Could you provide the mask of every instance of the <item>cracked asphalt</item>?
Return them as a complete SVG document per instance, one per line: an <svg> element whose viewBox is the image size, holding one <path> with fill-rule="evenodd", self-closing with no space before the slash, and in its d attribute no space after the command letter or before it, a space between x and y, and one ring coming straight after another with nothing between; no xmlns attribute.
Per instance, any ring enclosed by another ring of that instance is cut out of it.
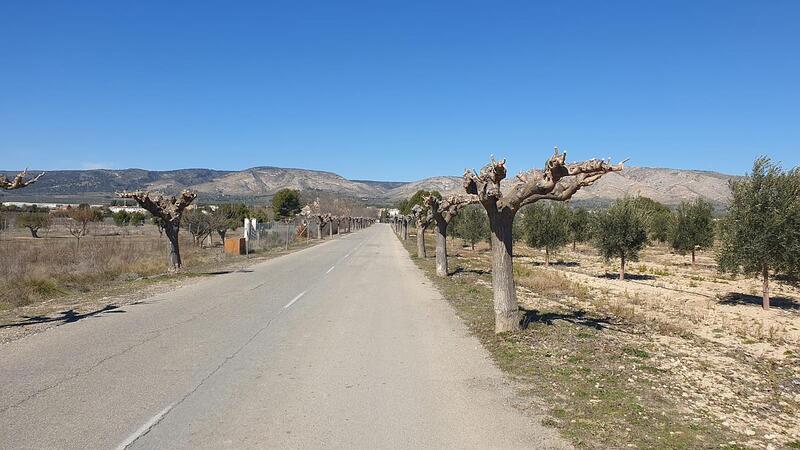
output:
<svg viewBox="0 0 800 450"><path fill-rule="evenodd" d="M408 256L387 225L378 225L241 271L215 276L185 287L0 346L0 448L322 448L569 448L553 430L543 427L534 406L517 403L513 388Z"/></svg>

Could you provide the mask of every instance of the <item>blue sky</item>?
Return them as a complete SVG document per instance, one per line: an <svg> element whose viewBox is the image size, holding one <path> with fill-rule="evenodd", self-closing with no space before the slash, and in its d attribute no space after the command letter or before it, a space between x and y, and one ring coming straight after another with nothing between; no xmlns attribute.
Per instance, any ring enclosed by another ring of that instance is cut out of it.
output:
<svg viewBox="0 0 800 450"><path fill-rule="evenodd" d="M744 173L758 154L767 154L789 166L800 164L800 1L637 1L625 2L373 1L292 1L280 2L55 2L7 1L0 3L0 168L78 169L95 167L165 169L192 167L236 169L265 165L331 170L352 179L409 180L444 174L460 174L465 167L480 167L491 154L508 158L512 171L540 165L557 144L575 160L593 157L631 158L631 164Z"/></svg>

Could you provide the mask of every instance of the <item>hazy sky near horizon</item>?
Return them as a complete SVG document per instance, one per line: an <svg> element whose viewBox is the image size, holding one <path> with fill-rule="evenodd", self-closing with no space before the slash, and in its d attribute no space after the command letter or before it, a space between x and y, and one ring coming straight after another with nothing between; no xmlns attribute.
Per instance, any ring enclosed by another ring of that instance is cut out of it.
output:
<svg viewBox="0 0 800 450"><path fill-rule="evenodd" d="M87 2L4 1L0 7L0 169L144 168L157 170L196 167L235 170L264 165L329 170L353 179L411 180L481 167L491 154L507 158L512 172L543 164L555 144L569 151L572 161L594 157L630 158L633 165L715 170L735 174L746 172L758 154L768 154L788 167L800 164L800 1L567 1L561 2L433 1Z"/></svg>

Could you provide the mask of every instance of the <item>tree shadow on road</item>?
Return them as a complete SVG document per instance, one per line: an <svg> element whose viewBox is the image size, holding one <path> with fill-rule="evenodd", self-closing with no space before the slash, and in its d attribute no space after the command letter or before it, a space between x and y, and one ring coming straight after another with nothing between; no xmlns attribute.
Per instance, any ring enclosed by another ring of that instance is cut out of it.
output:
<svg viewBox="0 0 800 450"><path fill-rule="evenodd" d="M24 326L45 323L60 322L63 324L76 322L83 319L105 313L125 313L119 306L111 304L97 310L91 311L84 313L79 313L72 309L63 311L54 317L46 316L22 316L25 320L18 322L8 324L0 325L0 328L7 328Z"/></svg>

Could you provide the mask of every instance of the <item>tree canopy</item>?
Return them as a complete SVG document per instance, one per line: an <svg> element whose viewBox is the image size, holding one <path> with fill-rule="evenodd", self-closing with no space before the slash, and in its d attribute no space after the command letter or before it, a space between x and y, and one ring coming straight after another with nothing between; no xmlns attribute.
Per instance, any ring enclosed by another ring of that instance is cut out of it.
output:
<svg viewBox="0 0 800 450"><path fill-rule="evenodd" d="M274 214L277 219L289 218L292 217L301 211L301 206L300 191L285 188L276 192L272 200L272 205Z"/></svg>
<svg viewBox="0 0 800 450"><path fill-rule="evenodd" d="M551 254L567 244L569 240L569 225L570 211L564 204L552 204L548 205L536 203L525 209L522 224L526 242L530 247L545 249L545 265L549 265Z"/></svg>
<svg viewBox="0 0 800 450"><path fill-rule="evenodd" d="M743 179L731 182L732 200L728 214L720 226L721 248L717 256L719 269L725 272L761 275L763 281L762 306L769 309L769 274L783 274L796 281L800 272L800 168L795 168L787 172L766 157L760 157L754 162L752 173Z"/></svg>
<svg viewBox="0 0 800 450"><path fill-rule="evenodd" d="M644 247L648 240L646 224L646 213L638 199L628 197L615 201L609 209L597 215L593 234L595 246L606 260L620 258L620 280L625 278L625 269L627 261L638 261L639 253Z"/></svg>
<svg viewBox="0 0 800 450"><path fill-rule="evenodd" d="M693 202L683 202L675 212L670 228L669 237L669 242L672 248L681 254L691 253L693 265L695 261L695 251L700 248L707 248L713 245L714 239L713 206L708 202L702 199L698 199Z"/></svg>
<svg viewBox="0 0 800 450"><path fill-rule="evenodd" d="M411 211L414 206L417 205L425 206L425 198L432 196L442 200L442 195L437 191L418 190L409 198L400 202L398 206L399 211L402 215L406 215L411 214Z"/></svg>
<svg viewBox="0 0 800 450"><path fill-rule="evenodd" d="M466 207L455 216L451 225L453 235L462 239L466 242L470 244L473 250L476 243L482 240L489 240L489 236L490 230L487 216L483 208L478 205L471 205Z"/></svg>

